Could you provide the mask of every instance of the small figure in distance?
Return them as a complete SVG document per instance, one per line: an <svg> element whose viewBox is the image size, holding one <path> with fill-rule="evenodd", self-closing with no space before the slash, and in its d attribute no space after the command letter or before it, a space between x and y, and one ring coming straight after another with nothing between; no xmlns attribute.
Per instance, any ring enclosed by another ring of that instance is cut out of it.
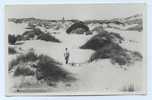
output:
<svg viewBox="0 0 152 100"><path fill-rule="evenodd" d="M65 48L64 59L65 57L65 64L68 64L69 60L70 54L67 48Z"/></svg>

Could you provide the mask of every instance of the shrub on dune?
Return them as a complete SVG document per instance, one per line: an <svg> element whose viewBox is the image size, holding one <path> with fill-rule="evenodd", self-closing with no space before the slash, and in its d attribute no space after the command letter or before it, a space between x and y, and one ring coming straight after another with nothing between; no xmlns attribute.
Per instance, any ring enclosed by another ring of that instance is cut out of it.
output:
<svg viewBox="0 0 152 100"><path fill-rule="evenodd" d="M136 61L141 61L142 59L142 57L140 53L127 50L120 47L119 45L115 44L110 44L110 45L102 47L102 48L97 50L90 58L89 62L100 59L110 59L113 64L117 64L116 63L120 65L128 65L132 64Z"/></svg>
<svg viewBox="0 0 152 100"><path fill-rule="evenodd" d="M9 65L9 70L10 70L16 66L17 65L21 63L21 64L29 62L33 62L37 60L38 60L38 56L32 51L29 52L25 54L23 54L19 56L15 59L12 60Z"/></svg>
<svg viewBox="0 0 152 100"><path fill-rule="evenodd" d="M26 64L19 64L16 68L14 72L14 76L29 76L34 75L34 69L30 67L27 67L30 65Z"/></svg>
<svg viewBox="0 0 152 100"><path fill-rule="evenodd" d="M118 53L122 54L119 52L123 50L122 49L119 45L115 44L110 44L108 45L103 47L99 49L91 56L90 60L92 61L99 58L109 58L113 57L113 56L118 54Z"/></svg>
<svg viewBox="0 0 152 100"><path fill-rule="evenodd" d="M34 28L30 30L24 32L22 36L23 36L25 41L26 40L32 39L36 36L38 36L42 34L46 34L43 32L38 28Z"/></svg>
<svg viewBox="0 0 152 100"><path fill-rule="evenodd" d="M57 82L61 81L66 82L70 81L74 81L75 79L72 75L72 74L67 71L64 69L63 69L61 64L53 59L53 58L50 57L45 55L36 55L33 51L32 53L31 51L26 54L18 56L16 59L12 60L9 66L9 70L10 72L13 68L14 70L14 76L31 76L35 77L36 75L36 79L39 80L44 80L44 82L45 82L49 85L51 85Z"/></svg>
<svg viewBox="0 0 152 100"><path fill-rule="evenodd" d="M110 33L106 31L102 31L102 32L98 34L93 37L83 45L79 48L84 49L90 49L97 50L105 46L111 45L112 44L116 44L117 42L120 43L123 41L123 38L118 34L111 32Z"/></svg>
<svg viewBox="0 0 152 100"><path fill-rule="evenodd" d="M13 35L9 34L8 37L8 43L12 45L14 45L15 44L17 40L15 35Z"/></svg>
<svg viewBox="0 0 152 100"><path fill-rule="evenodd" d="M24 32L22 36L23 36L23 40L28 40L33 39L35 35L36 35L34 31L28 31Z"/></svg>
<svg viewBox="0 0 152 100"><path fill-rule="evenodd" d="M84 32L88 32L89 31L89 27L82 22L80 21L81 22L77 22L71 25L66 31L68 34L73 33L80 34L84 34Z"/></svg>
<svg viewBox="0 0 152 100"><path fill-rule="evenodd" d="M49 33L46 33L37 28L34 29L29 31L24 32L23 35L24 39L26 40L33 39L38 39L46 41L59 42L61 42ZM37 38L35 38L35 37L36 37Z"/></svg>
<svg viewBox="0 0 152 100"><path fill-rule="evenodd" d="M8 47L8 53L11 54L16 54L17 52L14 47Z"/></svg>
<svg viewBox="0 0 152 100"><path fill-rule="evenodd" d="M44 34L42 34L38 36L38 39L46 41L59 42L61 42L53 36L48 33Z"/></svg>
<svg viewBox="0 0 152 100"><path fill-rule="evenodd" d="M119 45L115 44L110 44L106 46L105 46L100 49L99 49L91 56L90 61L92 61L100 59L110 59L111 60L113 64L118 63L120 65L125 65L130 63L131 61L131 57L127 54L125 49L121 48Z"/></svg>
<svg viewBox="0 0 152 100"><path fill-rule="evenodd" d="M38 72L36 73L41 73L39 74L41 75L37 74L37 79L43 79L49 84L53 83L51 82L66 81L71 81L75 79L71 76L71 75L70 73L63 69L60 63L55 61L55 60L47 56L42 55L40 56L39 57L39 61L37 65Z"/></svg>
<svg viewBox="0 0 152 100"><path fill-rule="evenodd" d="M135 51L133 52L130 51L131 54L133 59L136 60L140 60L138 61L142 60L143 57L142 56L140 53Z"/></svg>
<svg viewBox="0 0 152 100"><path fill-rule="evenodd" d="M11 45L16 45L17 43L17 41L25 40L23 36L21 35L13 35L9 34L8 37L8 43Z"/></svg>
<svg viewBox="0 0 152 100"><path fill-rule="evenodd" d="M20 41L24 40L23 36L21 35L17 35L16 37L16 41Z"/></svg>
<svg viewBox="0 0 152 100"><path fill-rule="evenodd" d="M128 65L134 63L134 61L138 61L142 59L142 55L141 57L140 53L127 50L121 47L119 44L120 43L124 40L123 39L119 34L111 32L104 31L98 34L93 37L82 46L79 48L84 49L90 49L95 50L95 53L90 57L89 62L91 62L95 60L102 59L110 59L113 64L118 63L116 64L123 65Z"/></svg>
<svg viewBox="0 0 152 100"><path fill-rule="evenodd" d="M15 45L17 41L20 41L25 40L23 41L27 40L31 40L32 38L32 40L36 39L34 40L38 39L46 41L58 42L59 44L60 40L59 40L53 36L52 37L51 33L46 33L42 31L41 30L41 29L33 27L31 28L29 28L31 29L26 31L21 35L16 35L18 36L12 35L8 35L8 40L9 44L14 45Z"/></svg>

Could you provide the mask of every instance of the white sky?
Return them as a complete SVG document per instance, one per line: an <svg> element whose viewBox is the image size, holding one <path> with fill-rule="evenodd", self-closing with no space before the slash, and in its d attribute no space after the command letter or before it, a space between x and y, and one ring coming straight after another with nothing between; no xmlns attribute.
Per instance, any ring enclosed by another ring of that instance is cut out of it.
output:
<svg viewBox="0 0 152 100"><path fill-rule="evenodd" d="M65 5L7 5L5 11L6 9L6 18L24 18L33 17L45 19L60 19L63 17L66 19L78 19L82 20L93 19L105 19L121 17L127 17L136 14L142 14L144 10L145 9L143 9L145 5L143 4L97 4L93 4L83 5L85 4L73 5L67 4Z"/></svg>

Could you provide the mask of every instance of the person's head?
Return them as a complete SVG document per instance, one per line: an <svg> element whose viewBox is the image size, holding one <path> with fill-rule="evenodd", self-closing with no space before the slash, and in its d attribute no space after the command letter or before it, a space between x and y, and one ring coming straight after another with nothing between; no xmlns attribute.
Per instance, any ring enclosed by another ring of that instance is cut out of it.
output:
<svg viewBox="0 0 152 100"><path fill-rule="evenodd" d="M69 49L65 48L66 51Z"/></svg>

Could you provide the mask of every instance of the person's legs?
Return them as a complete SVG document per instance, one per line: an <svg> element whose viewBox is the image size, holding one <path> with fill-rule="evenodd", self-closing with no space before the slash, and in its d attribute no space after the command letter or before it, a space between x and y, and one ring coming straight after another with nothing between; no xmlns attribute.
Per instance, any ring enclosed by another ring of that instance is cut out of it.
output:
<svg viewBox="0 0 152 100"><path fill-rule="evenodd" d="M65 64L67 64L67 58L65 58Z"/></svg>
<svg viewBox="0 0 152 100"><path fill-rule="evenodd" d="M66 64L68 64L68 60L66 58Z"/></svg>
<svg viewBox="0 0 152 100"><path fill-rule="evenodd" d="M66 58L65 61L66 59L66 64L68 64L68 60L70 59Z"/></svg>

